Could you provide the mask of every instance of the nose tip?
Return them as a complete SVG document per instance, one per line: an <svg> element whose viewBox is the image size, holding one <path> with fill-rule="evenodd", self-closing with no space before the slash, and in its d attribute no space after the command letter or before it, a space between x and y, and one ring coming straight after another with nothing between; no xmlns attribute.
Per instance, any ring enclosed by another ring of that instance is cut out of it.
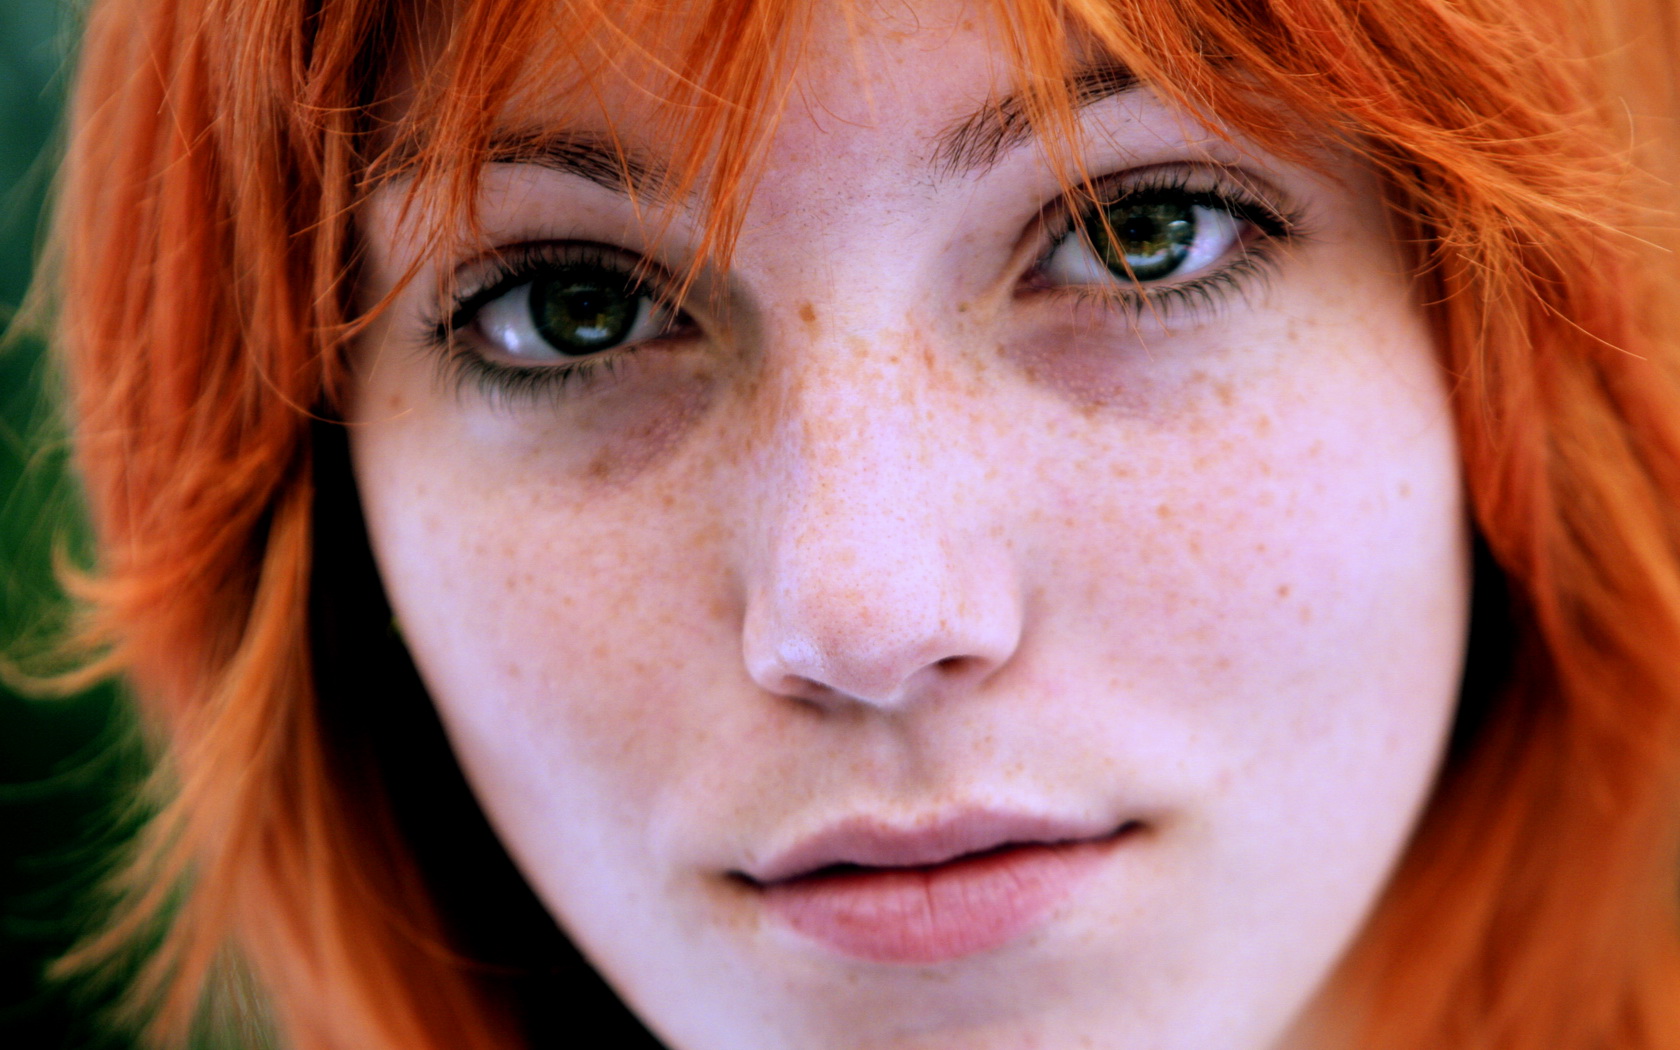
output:
<svg viewBox="0 0 1680 1050"><path fill-rule="evenodd" d="M937 537L900 534L868 556L846 558L847 569L815 550L794 551L782 560L784 571L758 600L749 602L744 642L747 670L757 684L769 692L827 708L861 705L885 711L906 708L921 699L977 686L1010 659L1019 641L1019 605L1003 569L937 555ZM921 546L921 558L903 558L917 553L901 545Z"/></svg>

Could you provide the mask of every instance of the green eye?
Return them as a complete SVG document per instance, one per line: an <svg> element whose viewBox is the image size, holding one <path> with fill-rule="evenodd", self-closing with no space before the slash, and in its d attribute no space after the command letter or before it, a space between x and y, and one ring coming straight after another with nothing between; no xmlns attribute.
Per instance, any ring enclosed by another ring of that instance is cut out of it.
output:
<svg viewBox="0 0 1680 1050"><path fill-rule="evenodd" d="M1245 231L1257 228L1246 206L1214 192L1151 188L1128 192L1083 212L1047 255L1040 272L1050 284L1066 286L1112 286L1116 284L1179 284L1191 276L1220 267L1243 241Z"/></svg>
<svg viewBox="0 0 1680 1050"><path fill-rule="evenodd" d="M682 317L658 301L656 295L639 277L633 260L595 261L593 257L547 260L538 258L511 268L507 276L467 302L451 320L451 330L464 331L488 359L515 366L556 366L632 347L663 337L682 325Z"/></svg>
<svg viewBox="0 0 1680 1050"><path fill-rule="evenodd" d="M1197 208L1187 201L1154 196L1123 200L1105 209L1108 227L1094 222L1088 232L1105 265L1118 276L1132 275L1138 281L1158 280L1170 275L1182 266L1196 242L1198 227Z"/></svg>
<svg viewBox="0 0 1680 1050"><path fill-rule="evenodd" d="M537 334L555 350L569 356L583 356L614 348L627 340L645 311L649 296L640 288L627 284L622 276L591 267L566 267L538 277L530 283L529 302L531 322Z"/></svg>

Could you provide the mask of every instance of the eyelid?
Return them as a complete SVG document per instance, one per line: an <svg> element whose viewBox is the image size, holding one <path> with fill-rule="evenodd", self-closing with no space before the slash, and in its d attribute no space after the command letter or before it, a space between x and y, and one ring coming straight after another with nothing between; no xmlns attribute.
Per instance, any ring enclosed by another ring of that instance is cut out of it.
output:
<svg viewBox="0 0 1680 1050"><path fill-rule="evenodd" d="M666 335L685 334L675 330L693 325L686 313L666 292L677 285L664 267L642 255L614 245L590 241L529 241L496 247L459 263L439 290L436 312L422 319L420 331L426 333L424 342L436 355L440 378L456 386L473 385L490 401L511 407L521 402L563 398L570 389L593 386L621 372L649 343L662 341L663 335L572 360L541 365L510 364L499 361L461 331L472 325L486 306L539 278L544 270L574 265L594 266L623 273L639 294L650 296L654 308L668 312L671 326Z"/></svg>
<svg viewBox="0 0 1680 1050"><path fill-rule="evenodd" d="M525 241L496 247L458 264L441 290L438 315L427 325L439 341L448 341L487 304L536 278L545 268L583 264L623 272L636 287L650 296L655 304L680 314L682 308L667 292L676 285L670 274L654 260L617 246L595 241L568 240L564 241ZM466 280L477 271L476 279Z"/></svg>
<svg viewBox="0 0 1680 1050"><path fill-rule="evenodd" d="M1236 217L1255 224L1269 237L1292 240L1302 237L1302 220L1299 211L1278 188L1240 168L1214 162L1168 162L1120 171L1090 179L1085 187L1076 185L1047 204L1039 221L1039 232L1032 270L1036 271L1068 234L1073 233L1082 217L1128 196L1161 190L1181 191L1191 195L1205 194L1217 200L1221 206L1244 205Z"/></svg>

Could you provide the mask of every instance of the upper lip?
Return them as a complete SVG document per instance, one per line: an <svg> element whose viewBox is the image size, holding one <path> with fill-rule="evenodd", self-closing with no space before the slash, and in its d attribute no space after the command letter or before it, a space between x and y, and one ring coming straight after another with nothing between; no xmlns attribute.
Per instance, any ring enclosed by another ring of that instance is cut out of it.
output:
<svg viewBox="0 0 1680 1050"><path fill-rule="evenodd" d="M908 825L898 825L865 815L843 819L740 871L749 881L762 885L792 880L838 866L897 868L935 865L1007 846L1087 841L1113 836L1134 822L1121 824L988 809L971 809Z"/></svg>

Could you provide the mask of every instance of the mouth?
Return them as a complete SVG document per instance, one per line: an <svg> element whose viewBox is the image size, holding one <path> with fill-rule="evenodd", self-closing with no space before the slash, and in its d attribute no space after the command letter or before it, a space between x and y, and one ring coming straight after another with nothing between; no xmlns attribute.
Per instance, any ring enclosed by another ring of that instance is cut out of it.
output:
<svg viewBox="0 0 1680 1050"><path fill-rule="evenodd" d="M1044 925L1103 865L1121 844L1137 837L1145 825L1128 820L1117 827L990 812L971 812L924 827L903 830L866 819L844 822L799 843L752 870L733 874L758 892L771 920L802 938L842 955L871 962L932 965L999 948Z"/></svg>

